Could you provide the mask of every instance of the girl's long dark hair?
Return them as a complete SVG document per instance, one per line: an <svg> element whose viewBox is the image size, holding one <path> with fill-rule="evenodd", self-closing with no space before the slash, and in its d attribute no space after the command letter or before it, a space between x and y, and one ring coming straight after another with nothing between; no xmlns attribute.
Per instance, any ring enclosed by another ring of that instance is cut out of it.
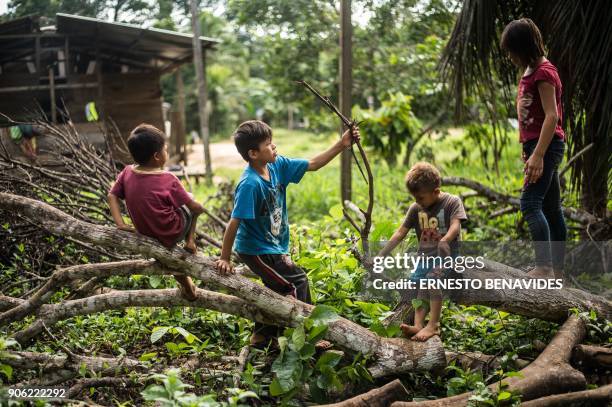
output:
<svg viewBox="0 0 612 407"><path fill-rule="evenodd" d="M543 39L540 31L533 21L528 18L523 18L518 20L514 20L507 25L504 30L501 37L501 45L502 49L516 55L524 66L534 65L545 53Z"/></svg>

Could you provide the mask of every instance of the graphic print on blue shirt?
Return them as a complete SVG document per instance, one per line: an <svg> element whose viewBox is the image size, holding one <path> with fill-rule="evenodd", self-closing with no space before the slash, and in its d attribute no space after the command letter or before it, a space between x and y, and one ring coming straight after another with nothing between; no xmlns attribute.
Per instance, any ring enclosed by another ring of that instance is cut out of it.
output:
<svg viewBox="0 0 612 407"><path fill-rule="evenodd" d="M239 253L255 255L264 254L288 254L289 235L288 220L286 204L286 188L289 183L298 183L308 168L308 161L300 159L289 159L278 155L275 162L267 165L270 180L266 180L249 165L245 169L236 188L232 218L237 218L241 220L234 246L234 250Z"/></svg>

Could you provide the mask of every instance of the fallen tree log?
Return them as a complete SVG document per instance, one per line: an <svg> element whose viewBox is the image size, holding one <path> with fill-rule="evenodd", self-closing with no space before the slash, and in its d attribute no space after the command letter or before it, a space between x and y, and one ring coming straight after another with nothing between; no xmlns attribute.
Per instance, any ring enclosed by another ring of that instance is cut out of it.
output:
<svg viewBox="0 0 612 407"><path fill-rule="evenodd" d="M609 407L612 403L612 384L595 389L563 394L549 396L526 402L521 404L522 407L550 407L573 406L594 406Z"/></svg>
<svg viewBox="0 0 612 407"><path fill-rule="evenodd" d="M458 304L469 306L474 305L482 305L522 316L556 322L565 321L571 309L578 309L584 311L594 310L599 316L608 320L612 319L612 302L605 298L575 288L545 289L501 288L497 289L473 288L472 284L467 284L460 290L442 290L445 296ZM523 280L526 285L530 281L535 282L524 272L504 264L484 259L484 269L467 269L462 273L457 273L453 278L469 280L479 280L484 288L486 280ZM411 305L407 300L398 304L392 313L383 321L386 325L403 323L411 309Z"/></svg>
<svg viewBox="0 0 612 407"><path fill-rule="evenodd" d="M332 404L323 405L320 407L384 407L389 406L392 402L409 399L409 394L398 378L384 385L368 392L340 402Z"/></svg>
<svg viewBox="0 0 612 407"><path fill-rule="evenodd" d="M612 368L612 349L606 347L586 345L577 345L574 349L572 360L572 363L577 366L595 368L599 367L604 368Z"/></svg>
<svg viewBox="0 0 612 407"><path fill-rule="evenodd" d="M29 381L26 385L35 386L33 385L50 386L55 385L77 377L82 366L88 371L101 376L112 376L120 374L128 374L135 371L145 372L148 368L143 364L137 360L128 358L91 357L72 354L64 356L54 356L43 353L20 351L7 351L0 352L0 361L4 364L8 365L19 371L31 369L41 371L40 377Z"/></svg>
<svg viewBox="0 0 612 407"><path fill-rule="evenodd" d="M224 289L248 302L251 307L267 310L277 324L293 326L302 318L307 317L312 310L313 306L278 294L246 278L235 275L223 276L217 273L212 259L197 255L192 255L177 247L170 250L165 248L152 239L111 227L90 224L76 219L49 205L35 200L6 193L0 193L0 209L11 210L29 218L51 233L67 236L105 247L119 248L125 251L141 254L147 258L155 258L164 266L199 279L212 286ZM375 377L415 370L436 370L446 365L444 351L439 338L435 337L424 343L395 338L382 338L357 324L343 318L339 318L329 324L326 338L344 348L373 356L374 362L369 368L371 374Z"/></svg>
<svg viewBox="0 0 612 407"><path fill-rule="evenodd" d="M25 302L0 314L0 327L22 318L33 312L50 299L53 294L59 289L64 288L61 286L70 280L81 279L96 277L106 277L112 275L127 275L138 274L138 269L142 273L151 275L156 274L163 274L163 270L155 267L155 261L147 260L130 260L126 261L77 265L61 269L54 272L50 279Z"/></svg>
<svg viewBox="0 0 612 407"><path fill-rule="evenodd" d="M583 374L572 367L569 363L573 347L584 339L586 332L585 322L576 316L571 316L561 327L550 343L535 361L520 371L520 376L508 378L501 381L505 386L503 391L520 394L523 402L570 391L577 391L586 389L586 380ZM410 407L415 406L424 407L465 406L473 393L469 392L458 395L441 399L421 402L394 402L391 407ZM495 394L499 388L499 382L488 386Z"/></svg>
<svg viewBox="0 0 612 407"><path fill-rule="evenodd" d="M457 303L464 305L484 305L515 314L556 322L564 321L567 317L570 310L575 308L584 311L594 310L599 316L608 320L612 319L612 302L603 297L599 296L574 288L550 289L474 289L467 287L466 289L446 291L447 296ZM531 279L524 272L509 266L485 259L483 269L469 269L458 275L462 278L473 280L481 280L484 288L484 281L488 279L510 280L514 279L527 281Z"/></svg>
<svg viewBox="0 0 612 407"><path fill-rule="evenodd" d="M178 289L153 289L149 290L133 290L119 291L87 297L82 299L68 301L57 304L51 304L43 305L37 313L37 319L27 327L12 336L20 343L24 344L42 332L45 326L50 327L59 321L79 315L86 315L116 309L122 309L130 307L171 307L175 306L190 307L198 307L240 316L255 321L265 323L271 323L275 321L275 315L252 306L246 301L234 296L200 289L196 290L196 300L190 301L182 297Z"/></svg>

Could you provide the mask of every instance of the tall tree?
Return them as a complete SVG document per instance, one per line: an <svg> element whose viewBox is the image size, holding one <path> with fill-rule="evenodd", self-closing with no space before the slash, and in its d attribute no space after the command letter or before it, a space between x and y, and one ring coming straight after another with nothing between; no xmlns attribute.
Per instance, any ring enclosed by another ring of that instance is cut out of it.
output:
<svg viewBox="0 0 612 407"><path fill-rule="evenodd" d="M210 154L207 101L206 80L206 75L204 59L206 55L202 53L200 38L201 34L198 0L191 0L191 13L193 37L193 55L197 81L199 114L200 120L200 134L202 138L204 154L205 172L209 184L212 180L212 170Z"/></svg>

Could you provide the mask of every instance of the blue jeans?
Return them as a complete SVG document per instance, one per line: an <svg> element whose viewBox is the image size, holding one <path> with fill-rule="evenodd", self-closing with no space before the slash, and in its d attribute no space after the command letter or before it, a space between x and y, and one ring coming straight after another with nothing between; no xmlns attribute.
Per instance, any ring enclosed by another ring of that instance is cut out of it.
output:
<svg viewBox="0 0 612 407"><path fill-rule="evenodd" d="M567 236L567 230L561 206L560 186L558 168L563 158L565 143L556 137L554 137L544 155L544 166L542 175L537 182L524 185L520 201L520 208L524 218L527 222L534 245L536 266L551 266L558 270L562 270L565 256L565 243ZM523 144L523 151L526 158L530 157L536 147L538 139L534 139Z"/></svg>

